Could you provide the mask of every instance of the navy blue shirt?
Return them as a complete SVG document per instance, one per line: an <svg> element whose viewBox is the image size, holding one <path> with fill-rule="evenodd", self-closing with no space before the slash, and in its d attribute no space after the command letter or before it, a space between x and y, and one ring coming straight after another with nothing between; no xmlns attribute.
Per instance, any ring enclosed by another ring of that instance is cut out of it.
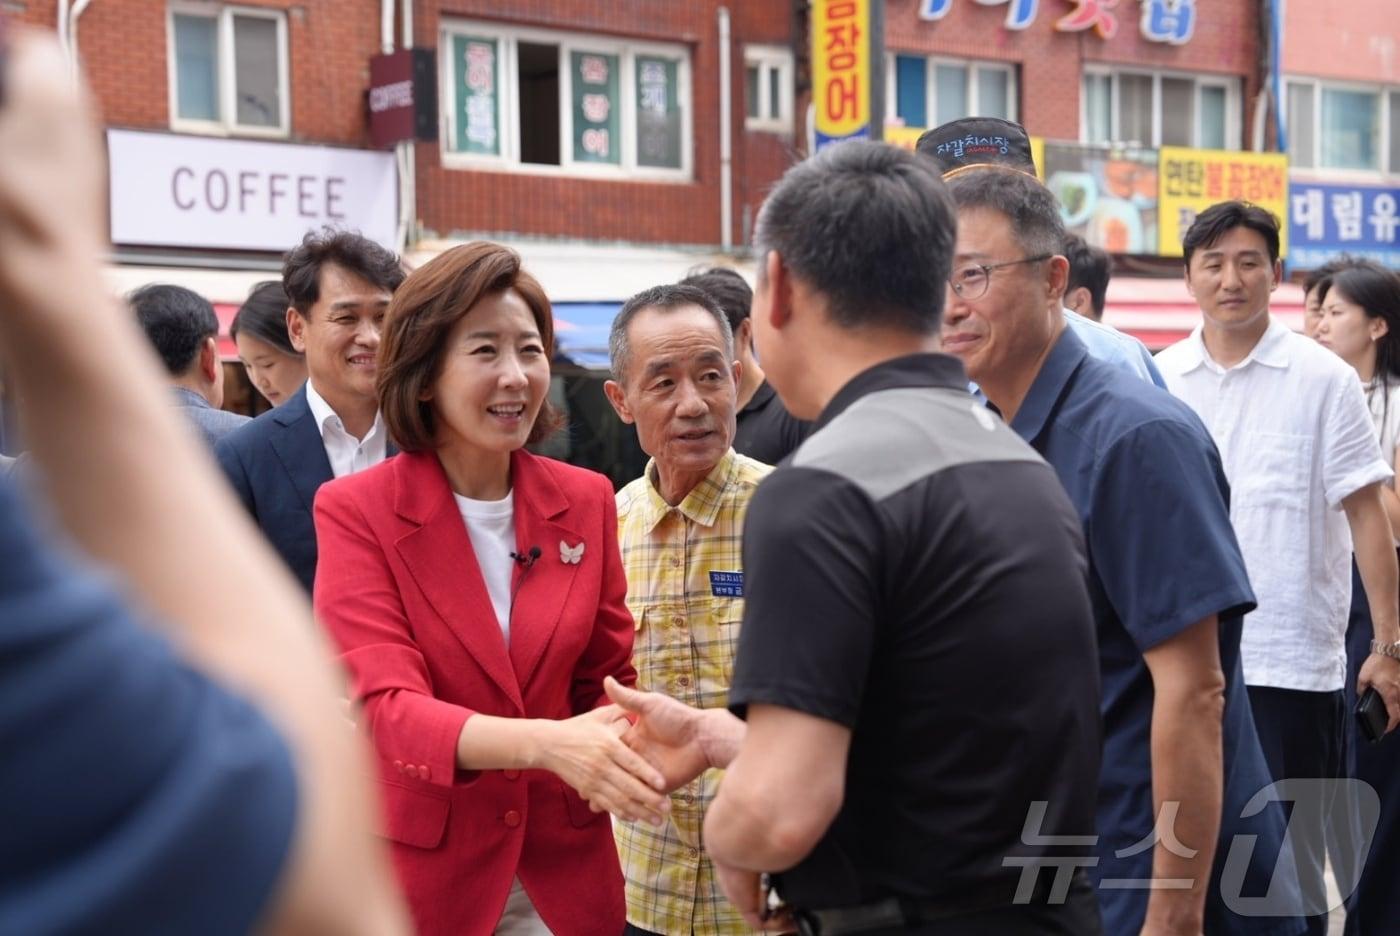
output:
<svg viewBox="0 0 1400 936"><path fill-rule="evenodd" d="M0 477L0 752L0 933L247 933L262 919L287 855L295 819L296 781L288 748L256 709L181 663L166 642L143 628L103 578L40 536L9 481Z"/></svg>
<svg viewBox="0 0 1400 936"><path fill-rule="evenodd" d="M1212 614L1219 617L1219 649L1227 686L1223 726L1224 792L1220 838L1206 908L1206 933L1296 933L1303 927L1297 918L1239 916L1226 907L1225 895L1264 896L1282 846L1285 815L1276 801L1248 818L1241 818L1248 800L1271 783L1245 691L1239 652L1242 617L1256 605L1229 516L1229 492L1220 457L1207 430L1189 407L1162 390L1091 357L1082 341L1066 328L1045 361L1011 426L1053 466L1079 515L1089 550L1089 586L1100 652L1104 745L1097 814L1098 864L1089 871L1097 886L1106 934L1137 934L1144 919L1150 891L1103 882L1150 879L1153 848L1141 846L1154 830L1150 734L1154 690L1143 654ZM1243 887L1227 884L1223 893L1220 879L1235 835L1257 835ZM1278 892L1296 895L1296 877L1286 859ZM1297 908L1296 896L1278 905Z"/></svg>

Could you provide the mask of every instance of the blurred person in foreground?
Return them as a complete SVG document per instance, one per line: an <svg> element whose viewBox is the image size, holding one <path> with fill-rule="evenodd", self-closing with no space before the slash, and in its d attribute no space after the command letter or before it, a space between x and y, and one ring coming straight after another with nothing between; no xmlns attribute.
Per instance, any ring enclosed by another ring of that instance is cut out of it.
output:
<svg viewBox="0 0 1400 936"><path fill-rule="evenodd" d="M316 497L316 529L322 555L314 590L314 609L338 645L376 754L387 837L420 936L500 933L617 936L624 926L623 882L610 823L590 803L629 819L662 820L661 776L619 740L628 721L603 693L604 676L632 683L633 620L627 610L613 487L603 475L530 454L524 446L549 434L559 419L546 404L553 347L552 310L540 286L508 248L479 241L446 251L414 272L399 289L385 318L377 387L379 410L403 453L363 472L328 483Z"/></svg>
<svg viewBox="0 0 1400 936"><path fill-rule="evenodd" d="M239 357L253 386L275 407L292 397L307 381L306 355L294 347L289 336L287 321L289 314L294 314L280 279L256 284L230 324L229 333L237 348Z"/></svg>
<svg viewBox="0 0 1400 936"><path fill-rule="evenodd" d="M126 298L149 341L160 357L168 373L174 402L211 448L221 438L249 421L248 417L222 410L224 391L223 367L217 346L218 321L212 305L206 299L183 287L166 284L150 284L133 292Z"/></svg>
<svg viewBox="0 0 1400 936"><path fill-rule="evenodd" d="M969 394L962 364L936 350L955 237L954 206L936 169L925 159L884 144L843 143L790 168L760 211L755 237L760 272L753 310L755 340L770 379L795 417L817 420L813 434L762 482L752 498L744 530L745 610L729 703L731 712L693 709L657 694L609 690L643 715L630 739L661 764L671 786L710 765L728 768L704 824L704 840L726 893L753 927L786 923L762 918L770 895L784 900L806 932L1092 934L1100 931L1097 903L1083 873L1099 763L1098 672L1082 535L1073 509L1049 465ZM657 706L682 713L672 724L650 718ZM772 872L773 894L764 894L759 873ZM839 235L829 234L831 217L844 218Z"/></svg>
<svg viewBox="0 0 1400 936"><path fill-rule="evenodd" d="M239 511L193 436L170 408L157 361L128 313L106 294L98 263L105 252L102 154L91 110L75 89L67 59L52 40L17 32L0 69L0 354L19 394L35 470L46 482L62 531L41 529L7 481L0 481L0 731L7 753L0 770L0 931L33 933L407 933L407 919L389 881L387 861L369 831L374 806L361 778L365 754L337 711L335 681L302 596Z"/></svg>
<svg viewBox="0 0 1400 936"><path fill-rule="evenodd" d="M751 287L737 271L723 267L715 267L692 273L681 281L681 285L697 287L707 293L723 312L732 333L736 358L740 365L737 397L736 428L733 441L735 451L765 464L775 465L796 448L811 430L811 423L795 419L788 411L766 378L753 350L753 334L750 316L753 293Z"/></svg>
<svg viewBox="0 0 1400 936"><path fill-rule="evenodd" d="M697 707L723 709L727 702L744 603L744 577L741 548L743 525L754 490L772 468L734 451L736 383L742 376L725 313L704 290L688 285L663 285L629 298L613 322L609 344L613 377L603 388L621 420L635 426L641 446L651 457L642 475L618 492L619 541L628 583L627 604L637 624L634 660L641 688L665 691ZM700 826L718 787L719 772L708 772L672 793L668 821L659 827L620 821L616 832L627 886L628 933L679 936L749 933L750 929L720 890L713 864L704 853Z"/></svg>

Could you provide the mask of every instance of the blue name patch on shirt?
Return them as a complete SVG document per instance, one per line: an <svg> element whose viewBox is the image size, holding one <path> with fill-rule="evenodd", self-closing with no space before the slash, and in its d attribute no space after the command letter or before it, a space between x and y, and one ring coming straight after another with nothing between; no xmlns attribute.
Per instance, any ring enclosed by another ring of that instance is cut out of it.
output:
<svg viewBox="0 0 1400 936"><path fill-rule="evenodd" d="M743 572L710 571L709 576L711 585L712 595L716 597L728 597L743 598Z"/></svg>

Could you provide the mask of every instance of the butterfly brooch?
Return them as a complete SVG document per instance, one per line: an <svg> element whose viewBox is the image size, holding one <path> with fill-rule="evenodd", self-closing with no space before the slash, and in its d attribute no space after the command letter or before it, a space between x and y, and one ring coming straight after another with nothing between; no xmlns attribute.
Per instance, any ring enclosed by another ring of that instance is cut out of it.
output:
<svg viewBox="0 0 1400 936"><path fill-rule="evenodd" d="M572 564L577 565L581 560L584 550L585 543L581 541L575 546L569 547L565 541L561 540L559 545L561 562L565 564Z"/></svg>

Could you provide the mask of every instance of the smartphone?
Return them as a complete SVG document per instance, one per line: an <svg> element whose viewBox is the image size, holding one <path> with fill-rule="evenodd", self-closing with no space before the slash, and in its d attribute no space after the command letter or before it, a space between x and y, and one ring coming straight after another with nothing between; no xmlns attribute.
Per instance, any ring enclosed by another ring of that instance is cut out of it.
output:
<svg viewBox="0 0 1400 936"><path fill-rule="evenodd" d="M1389 720L1387 709L1379 693L1373 687L1367 689L1358 701L1355 711L1362 735L1371 743L1377 743L1385 733Z"/></svg>

